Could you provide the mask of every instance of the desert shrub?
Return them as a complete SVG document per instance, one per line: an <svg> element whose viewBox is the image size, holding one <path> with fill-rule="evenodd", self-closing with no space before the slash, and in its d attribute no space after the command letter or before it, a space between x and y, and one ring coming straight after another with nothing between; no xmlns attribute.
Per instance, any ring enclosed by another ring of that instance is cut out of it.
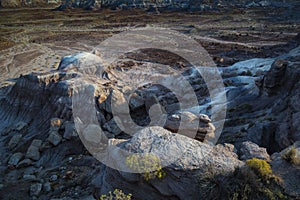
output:
<svg viewBox="0 0 300 200"><path fill-rule="evenodd" d="M160 160L157 156L151 154L139 155L134 154L132 155L127 157L126 160L126 165L131 169L136 172L141 173L146 181L150 180L151 179L157 178L161 179L165 177L166 175L161 165Z"/></svg>
<svg viewBox="0 0 300 200"><path fill-rule="evenodd" d="M275 183L277 184L281 184L282 182L282 181L281 177L277 176L274 174L273 173L270 165L267 161L255 158L253 158L246 161L247 166L249 167L261 177L263 178L262 181L267 184L270 184L270 181Z"/></svg>
<svg viewBox="0 0 300 200"><path fill-rule="evenodd" d="M98 200L131 200L132 195L130 194L125 194L122 190L118 189L115 189L113 193L110 191L108 195L101 195L100 199Z"/></svg>
<svg viewBox="0 0 300 200"><path fill-rule="evenodd" d="M282 199L288 199L288 196L284 192L284 191L281 187L274 179L270 179L267 181L258 174L255 169L254 169L246 165L236 169L234 173L225 175L221 174L216 174L215 172L202 174L199 174L199 199L221 199L242 200L246 200L255 199L259 200Z"/></svg>
<svg viewBox="0 0 300 200"><path fill-rule="evenodd" d="M199 189L199 195L200 199L227 199L238 200L243 199L241 200L247 199L250 197L256 198L255 194L250 194L257 190L255 185L258 185L257 178L252 176L256 176L250 169L246 171L246 167L241 169L236 169L234 173L229 175L221 175L223 174L214 175L214 173L210 173L200 174L199 183L200 188ZM245 177L249 177L249 179L245 179Z"/></svg>
<svg viewBox="0 0 300 200"><path fill-rule="evenodd" d="M272 174L272 172L271 167L267 161L255 158L254 158L247 160L246 163L248 166L261 176L265 178L269 178Z"/></svg>
<svg viewBox="0 0 300 200"><path fill-rule="evenodd" d="M300 164L300 159L298 158L297 157L297 149L294 147L292 147L292 148L282 155L282 159L286 160L286 161L291 163L294 164Z"/></svg>

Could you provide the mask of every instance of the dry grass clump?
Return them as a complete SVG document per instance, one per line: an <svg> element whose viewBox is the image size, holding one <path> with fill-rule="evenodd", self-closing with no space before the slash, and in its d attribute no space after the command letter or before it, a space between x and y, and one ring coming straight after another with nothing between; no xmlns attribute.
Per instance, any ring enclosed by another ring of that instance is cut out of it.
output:
<svg viewBox="0 0 300 200"><path fill-rule="evenodd" d="M253 158L248 160L247 159L246 164L257 173L264 178L269 178L272 174L271 166L267 162L267 161L255 158Z"/></svg>
<svg viewBox="0 0 300 200"><path fill-rule="evenodd" d="M98 200L131 200L132 194L125 194L122 190L118 189L115 189L114 192L112 192L110 191L108 195L101 195L100 199Z"/></svg>
<svg viewBox="0 0 300 200"><path fill-rule="evenodd" d="M296 147L292 147L292 148L287 151L287 152L282 155L282 159L286 160L288 162L296 165L300 165L300 158L298 157L297 156L297 151Z"/></svg>
<svg viewBox="0 0 300 200"><path fill-rule="evenodd" d="M163 169L161 165L160 159L156 156L151 154L146 154L142 156L133 154L133 155L127 157L126 160L126 165L131 169L136 172L141 173L146 181L157 178L159 179L163 179L166 175L166 173Z"/></svg>
<svg viewBox="0 0 300 200"><path fill-rule="evenodd" d="M209 172L205 174L199 174L199 196L201 196L201 199L221 199L244 200L256 199L261 200L261 199L266 200L289 199L289 196L284 192L283 188L279 185L280 178L275 176L272 172L270 165L266 161L254 158L247 161L245 166L236 169L232 174L226 175L221 174L217 174L213 172Z"/></svg>

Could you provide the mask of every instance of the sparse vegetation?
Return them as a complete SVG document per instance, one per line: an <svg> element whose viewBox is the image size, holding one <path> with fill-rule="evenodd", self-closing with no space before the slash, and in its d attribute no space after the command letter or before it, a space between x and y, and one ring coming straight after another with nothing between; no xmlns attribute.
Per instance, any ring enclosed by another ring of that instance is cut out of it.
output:
<svg viewBox="0 0 300 200"><path fill-rule="evenodd" d="M251 167L247 165L240 168L236 169L234 173L229 175L217 174L214 172L209 172L205 174L200 174L199 179L200 195L203 199L226 199L239 200L262 199L270 200L284 199L288 199L290 198L286 195L276 179L273 178L275 177L270 171L269 164L267 163L251 159ZM268 174L268 178L263 178L257 170L262 171L266 174Z"/></svg>
<svg viewBox="0 0 300 200"><path fill-rule="evenodd" d="M292 147L292 148L287 151L287 152L282 155L282 159L286 160L286 161L291 163L294 164L299 165L300 163L300 158L297 157L297 149L294 147Z"/></svg>
<svg viewBox="0 0 300 200"><path fill-rule="evenodd" d="M118 189L115 189L114 192L112 192L110 191L108 195L101 195L100 199L98 200L131 200L132 194L125 194L122 190Z"/></svg>
<svg viewBox="0 0 300 200"><path fill-rule="evenodd" d="M272 174L271 166L267 162L267 161L255 158L253 158L248 160L247 159L246 164L257 173L264 178L269 178Z"/></svg>
<svg viewBox="0 0 300 200"><path fill-rule="evenodd" d="M156 178L161 179L165 177L167 175L166 174L161 165L160 160L157 156L150 154L146 154L142 156L133 154L133 155L130 156L126 158L126 165L135 172L141 173L146 181Z"/></svg>

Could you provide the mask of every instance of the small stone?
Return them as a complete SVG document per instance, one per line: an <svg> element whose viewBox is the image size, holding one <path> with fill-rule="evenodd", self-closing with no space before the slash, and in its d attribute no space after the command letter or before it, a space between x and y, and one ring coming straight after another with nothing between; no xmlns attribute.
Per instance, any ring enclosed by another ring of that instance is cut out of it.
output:
<svg viewBox="0 0 300 200"><path fill-rule="evenodd" d="M101 104L105 102L107 98L108 97L104 94L100 94L100 96L98 100L99 104Z"/></svg>
<svg viewBox="0 0 300 200"><path fill-rule="evenodd" d="M177 132L179 128L179 122L183 124L181 128L181 130L192 130L195 128L197 128L199 123L197 119L198 117L194 114L190 112L184 111L179 113L173 114L170 117L169 115L165 124L165 128L172 131L173 132ZM196 129L195 132L197 131Z"/></svg>
<svg viewBox="0 0 300 200"><path fill-rule="evenodd" d="M62 120L58 118L52 118L51 121L51 130L56 131L58 131L60 128L62 124Z"/></svg>
<svg viewBox="0 0 300 200"><path fill-rule="evenodd" d="M180 108L180 104L178 103L173 103L175 104L166 105L166 109L165 107L167 113L173 113L179 110Z"/></svg>
<svg viewBox="0 0 300 200"><path fill-rule="evenodd" d="M51 190L51 184L48 182L47 182L43 184L43 190L46 192L50 192Z"/></svg>
<svg viewBox="0 0 300 200"><path fill-rule="evenodd" d="M18 143L19 143L22 137L22 135L21 134L17 134L13 136L9 142L8 146L10 150L11 150L16 147Z"/></svg>
<svg viewBox="0 0 300 200"><path fill-rule="evenodd" d="M24 122L20 121L22 122L18 122L16 125L15 123L14 130L19 131L21 131L28 126L28 124Z"/></svg>
<svg viewBox="0 0 300 200"><path fill-rule="evenodd" d="M36 176L34 175L29 175L25 174L24 176L23 174L23 180L28 181L33 181L37 180Z"/></svg>
<svg viewBox="0 0 300 200"><path fill-rule="evenodd" d="M45 151L43 150L48 149L52 147L52 143L51 145L49 141L45 141L42 145L40 149L40 151Z"/></svg>
<svg viewBox="0 0 300 200"><path fill-rule="evenodd" d="M55 146L57 146L62 140L62 136L58 133L54 131L52 131L49 135L48 139L46 140L48 141Z"/></svg>
<svg viewBox="0 0 300 200"><path fill-rule="evenodd" d="M170 120L177 121L181 120L180 119L180 115L178 114L173 114L170 116Z"/></svg>
<svg viewBox="0 0 300 200"><path fill-rule="evenodd" d="M31 145L34 146L39 147L37 148L41 147L42 143L42 140L41 140L36 139L32 141Z"/></svg>
<svg viewBox="0 0 300 200"><path fill-rule="evenodd" d="M124 113L128 113L129 111L128 104L125 97L124 96L120 91L116 90L112 90L105 100L106 101L102 101L102 103L98 102L100 103L100 108L107 111L108 113L112 113L112 111L119 114Z"/></svg>
<svg viewBox="0 0 300 200"><path fill-rule="evenodd" d="M111 101L112 111L116 112L117 113L129 113L129 109L127 100L126 99L123 94L119 91L118 90L114 90L111 97Z"/></svg>
<svg viewBox="0 0 300 200"><path fill-rule="evenodd" d="M64 124L65 130L63 136L63 138L68 139L66 140L70 140L72 137L76 137L77 135L75 128L75 127L74 123L67 121Z"/></svg>
<svg viewBox="0 0 300 200"><path fill-rule="evenodd" d="M27 151L26 156L26 158L28 158L36 161L40 159L40 154L39 150L41 146L42 142L43 141L39 140L35 139L36 140L33 140L30 146Z"/></svg>
<svg viewBox="0 0 300 200"><path fill-rule="evenodd" d="M68 171L67 170L66 175L70 175L74 172L72 171Z"/></svg>
<svg viewBox="0 0 300 200"><path fill-rule="evenodd" d="M34 167L27 167L29 168L25 168L23 174L24 175L28 175L37 174L38 173L36 168Z"/></svg>
<svg viewBox="0 0 300 200"><path fill-rule="evenodd" d="M186 123L191 122L197 119L197 116L196 115L192 113L187 111L182 111L184 112L180 112L181 123L182 121L183 123L186 122Z"/></svg>
<svg viewBox="0 0 300 200"><path fill-rule="evenodd" d="M65 175L65 178L69 178L69 179L73 177L74 175L73 171L67 171Z"/></svg>
<svg viewBox="0 0 300 200"><path fill-rule="evenodd" d="M266 150L266 148L260 147L256 144L252 142L248 141L242 143L242 146L240 150L241 158L242 160L246 160L254 158L262 159L265 160L270 161L270 157Z"/></svg>
<svg viewBox="0 0 300 200"><path fill-rule="evenodd" d="M203 114L199 114L199 120L202 122L206 123L210 123L211 121L211 120L207 115Z"/></svg>
<svg viewBox="0 0 300 200"><path fill-rule="evenodd" d="M49 179L50 182L54 182L58 180L58 176L54 174L55 175L51 175Z"/></svg>
<svg viewBox="0 0 300 200"><path fill-rule="evenodd" d="M37 184L32 184L30 188L30 196L39 196L39 195L41 192L42 188L42 184L40 183L35 183Z"/></svg>
<svg viewBox="0 0 300 200"><path fill-rule="evenodd" d="M225 142L224 147L231 152L237 153L237 152L233 144L226 143Z"/></svg>
<svg viewBox="0 0 300 200"><path fill-rule="evenodd" d="M19 163L17 166L17 168L22 168L30 166L32 163L33 162L29 159L27 158L25 159L20 162Z"/></svg>
<svg viewBox="0 0 300 200"><path fill-rule="evenodd" d="M130 108L132 111L137 110L143 107L144 105L145 107L145 99L144 99L140 96L138 94L134 93L133 95L132 93L129 103Z"/></svg>
<svg viewBox="0 0 300 200"><path fill-rule="evenodd" d="M28 158L36 161L40 159L40 155L39 148L38 148L34 146L30 146L27 151L26 156L26 158Z"/></svg>
<svg viewBox="0 0 300 200"><path fill-rule="evenodd" d="M115 135L120 135L118 134L122 133L122 129L124 130L121 120L119 117L115 117L103 125L103 129L104 128L109 132ZM117 122L119 123L116 123ZM119 127L120 126L122 127Z"/></svg>
<svg viewBox="0 0 300 200"><path fill-rule="evenodd" d="M1 136L6 136L13 130L10 128L6 128L1 134Z"/></svg>
<svg viewBox="0 0 300 200"><path fill-rule="evenodd" d="M23 153L19 152L14 154L13 154L10 159L8 163L10 165L16 166L23 157Z"/></svg>
<svg viewBox="0 0 300 200"><path fill-rule="evenodd" d="M0 189L1 191L4 187L4 184L0 184Z"/></svg>
<svg viewBox="0 0 300 200"><path fill-rule="evenodd" d="M99 143L101 141L102 135L102 131L100 127L99 126L99 125L94 124L90 124L84 129L83 134L85 139L90 142Z"/></svg>
<svg viewBox="0 0 300 200"><path fill-rule="evenodd" d="M115 135L106 131L104 131L104 135L109 139L116 137L115 136Z"/></svg>

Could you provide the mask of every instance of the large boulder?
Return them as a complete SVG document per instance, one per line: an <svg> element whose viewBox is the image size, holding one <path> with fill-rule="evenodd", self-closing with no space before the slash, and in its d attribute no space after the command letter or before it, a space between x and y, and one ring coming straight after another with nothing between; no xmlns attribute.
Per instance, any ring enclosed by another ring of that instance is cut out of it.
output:
<svg viewBox="0 0 300 200"><path fill-rule="evenodd" d="M91 75L92 74L101 73L102 67L101 67L103 63L102 59L98 56L94 54L86 52L80 52L75 54L66 56L63 57L58 67L58 70L63 71L77 71Z"/></svg>
<svg viewBox="0 0 300 200"><path fill-rule="evenodd" d="M133 194L134 198L139 199L195 199L199 198L199 187L198 182L200 178L208 173L212 173L216 175L221 173L224 175L232 173L238 167L242 165L242 162L238 160L237 155L228 148L220 145L214 147L197 141L184 136L172 133L158 126L154 126L142 130L136 133L131 140L124 142L117 142L119 148L136 153L144 153L144 155L155 155L160 161L166 174L164 178L156 178L146 181L144 176L115 170L109 167L107 167L95 177L94 182L95 187L98 188L97 194L105 194L117 187L129 193ZM123 163L126 159L119 149L114 149L110 154L111 163L116 163L115 167L119 166L128 167Z"/></svg>
<svg viewBox="0 0 300 200"><path fill-rule="evenodd" d="M241 156L239 157L243 160L246 160L254 158L262 159L265 160L270 161L270 157L266 150L266 148L259 147L258 145L252 142L246 141L248 142L243 142L240 151Z"/></svg>

